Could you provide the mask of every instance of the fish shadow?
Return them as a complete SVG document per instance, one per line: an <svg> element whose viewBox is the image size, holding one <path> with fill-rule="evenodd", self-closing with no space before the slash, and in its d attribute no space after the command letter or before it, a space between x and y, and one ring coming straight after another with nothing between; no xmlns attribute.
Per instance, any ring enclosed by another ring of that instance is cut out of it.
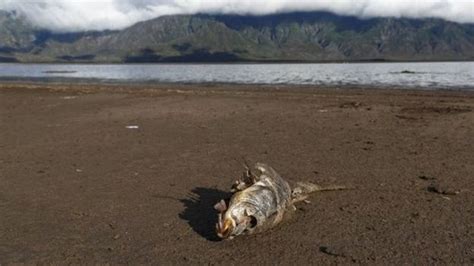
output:
<svg viewBox="0 0 474 266"><path fill-rule="evenodd" d="M192 189L190 194L187 198L179 200L184 204L185 209L178 215L181 219L185 220L196 233L210 241L217 241L221 240L217 236L215 230L215 225L217 222L217 212L214 208L214 205L222 199L229 199L232 193L213 188L208 188L198 187L193 189Z"/></svg>

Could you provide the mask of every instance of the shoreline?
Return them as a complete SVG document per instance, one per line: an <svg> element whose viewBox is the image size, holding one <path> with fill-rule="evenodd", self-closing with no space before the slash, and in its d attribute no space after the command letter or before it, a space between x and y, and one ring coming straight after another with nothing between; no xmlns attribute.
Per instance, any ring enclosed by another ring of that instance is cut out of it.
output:
<svg viewBox="0 0 474 266"><path fill-rule="evenodd" d="M326 61L308 61L288 60L250 61L220 61L215 62L211 61L199 61L195 62L191 61L187 62L164 61L150 62L116 62L112 61L108 62L82 62L74 61L70 62L66 61L51 61L45 62L41 61L35 62L24 62L20 61L12 62L5 61L5 62L0 61L0 64L56 64L61 65L65 64L69 65L73 64L82 65L101 65L99 64L108 65L154 65L152 64L161 65L213 65L230 64L228 65L251 64L351 64L368 63L372 64L387 63L446 63L451 62L455 63L470 62L474 62L474 58L471 59L457 60L448 59L444 60L398 60L378 59L358 60L346 61L342 60Z"/></svg>
<svg viewBox="0 0 474 266"><path fill-rule="evenodd" d="M288 84L252 84L230 83L191 83L161 82L157 83L153 82L138 83L126 82L110 82L101 83L96 80L71 82L69 79L52 81L50 80L39 81L21 79L13 81L0 80L0 89L35 89L55 91L69 91L73 92L88 91L89 93L98 92L119 92L138 93L144 90L148 92L155 91L158 93L165 91L169 92L182 90L188 93L194 93L198 94L207 93L237 93L242 92L265 93L270 93L274 92L281 93L297 94L304 93L308 94L325 92L329 93L334 92L354 93L363 92L386 94L413 94L428 95L432 94L445 95L451 95L474 96L474 88L437 88L390 86L379 86L375 85L371 86L357 85L310 85Z"/></svg>

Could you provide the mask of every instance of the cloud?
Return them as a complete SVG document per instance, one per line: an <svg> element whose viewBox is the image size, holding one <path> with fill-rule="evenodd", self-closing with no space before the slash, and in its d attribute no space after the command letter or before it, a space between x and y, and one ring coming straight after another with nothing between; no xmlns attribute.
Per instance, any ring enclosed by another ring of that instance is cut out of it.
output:
<svg viewBox="0 0 474 266"><path fill-rule="evenodd" d="M352 15L364 18L371 17L405 17L416 18L435 17L462 23L474 23L474 0L150 0L98 0L94 1L88 0L0 0L0 10L14 10L26 16L31 22L40 27L58 31L69 31L119 29L129 26L137 22L165 15L202 13L225 14L246 14L259 15L295 11L328 11L343 15Z"/></svg>

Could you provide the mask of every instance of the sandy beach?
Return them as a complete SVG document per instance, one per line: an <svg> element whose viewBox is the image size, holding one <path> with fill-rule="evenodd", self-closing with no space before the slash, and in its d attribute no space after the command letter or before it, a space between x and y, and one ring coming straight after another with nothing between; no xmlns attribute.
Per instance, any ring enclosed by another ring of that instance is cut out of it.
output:
<svg viewBox="0 0 474 266"><path fill-rule="evenodd" d="M97 263L126 264L299 264L474 264L474 92L319 88L315 87L213 85L122 85L2 83L0 89L0 263L89 264ZM217 217L213 205L222 198L227 197L230 186L243 170L243 159L270 164L285 178L291 181L303 180L321 184L338 184L353 187L347 191L317 193L310 197L311 204L299 204L295 217L267 233L237 238L231 241L218 241L213 228Z"/></svg>

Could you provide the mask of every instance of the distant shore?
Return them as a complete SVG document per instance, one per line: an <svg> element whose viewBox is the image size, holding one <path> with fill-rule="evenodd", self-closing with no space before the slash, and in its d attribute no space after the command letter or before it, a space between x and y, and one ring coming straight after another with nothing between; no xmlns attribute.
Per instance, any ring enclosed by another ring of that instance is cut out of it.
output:
<svg viewBox="0 0 474 266"><path fill-rule="evenodd" d="M472 227L474 148L474 93L467 91L424 91L409 89L345 88L325 88L314 86L241 85L223 84L120 84L0 82L0 259L0 263L81 264L109 263L114 264L274 264L276 257L281 264L471 264L474 257ZM269 163L288 181L304 180L322 184L340 184L355 188L347 191L321 193L310 196L311 204L299 205L293 219L267 233L218 242L214 230L216 215L213 205L228 194L229 187L242 173L242 159Z"/></svg>
<svg viewBox="0 0 474 266"><path fill-rule="evenodd" d="M436 60L400 60L378 59L356 60L335 60L319 61L297 60L245 60L223 61L151 61L139 62L95 61L16 61L9 58L0 58L0 64L61 64L94 65L106 64L109 65L130 65L153 64L226 64L346 64L369 63L430 63L453 62L474 62L474 58L470 58L463 60L456 59Z"/></svg>

